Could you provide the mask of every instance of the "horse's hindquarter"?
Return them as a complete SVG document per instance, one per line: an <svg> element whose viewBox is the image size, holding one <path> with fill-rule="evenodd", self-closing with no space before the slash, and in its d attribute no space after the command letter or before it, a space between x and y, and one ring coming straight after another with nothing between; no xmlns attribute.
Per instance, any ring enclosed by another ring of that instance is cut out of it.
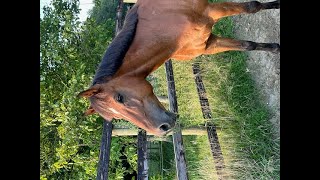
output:
<svg viewBox="0 0 320 180"><path fill-rule="evenodd" d="M135 42L140 48L147 48L148 51L152 50L157 52L155 53L167 53L171 58L183 60L191 59L199 55L205 50L206 42L211 32L212 25L209 19L201 14L204 9L206 4L198 2L200 0L194 1L198 3L192 4L190 0L184 0L176 1L168 0L156 1L140 0L138 11L139 20L136 33Z"/></svg>

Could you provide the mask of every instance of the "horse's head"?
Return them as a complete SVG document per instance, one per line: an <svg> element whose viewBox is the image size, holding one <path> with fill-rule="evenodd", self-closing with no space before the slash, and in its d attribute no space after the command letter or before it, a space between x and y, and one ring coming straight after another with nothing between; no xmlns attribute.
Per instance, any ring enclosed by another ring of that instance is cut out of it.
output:
<svg viewBox="0 0 320 180"><path fill-rule="evenodd" d="M88 115L96 112L106 120L119 119L127 120L150 133L157 135L165 135L175 125L175 114L165 110L164 106L162 105L154 94L153 89L149 82L143 78L131 77L117 77L119 78L112 79L105 83L93 85L87 90L80 93L79 96L84 97L89 97L91 104L90 108L85 112Z"/></svg>

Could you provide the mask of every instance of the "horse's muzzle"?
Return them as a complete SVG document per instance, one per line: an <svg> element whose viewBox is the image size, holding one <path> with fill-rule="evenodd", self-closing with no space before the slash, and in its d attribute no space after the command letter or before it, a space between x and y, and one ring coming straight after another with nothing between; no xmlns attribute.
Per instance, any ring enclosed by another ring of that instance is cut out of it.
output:
<svg viewBox="0 0 320 180"><path fill-rule="evenodd" d="M178 116L177 114L167 111L165 113L167 117L166 118L165 122L161 124L158 128L158 131L159 129L161 135L165 135L171 131L175 125L176 120Z"/></svg>

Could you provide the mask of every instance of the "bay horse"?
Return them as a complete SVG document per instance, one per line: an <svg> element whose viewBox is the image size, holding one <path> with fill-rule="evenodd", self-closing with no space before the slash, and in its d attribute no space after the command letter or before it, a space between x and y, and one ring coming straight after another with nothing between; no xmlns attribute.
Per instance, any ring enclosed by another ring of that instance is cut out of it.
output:
<svg viewBox="0 0 320 180"><path fill-rule="evenodd" d="M280 8L280 0L264 3L253 1L240 3L228 2L211 3L206 0L161 0L157 1L149 0L138 0L135 5L131 8L126 16L123 28L109 46L97 70L90 88L78 94L79 97L87 97L90 101L90 108L84 113L87 115L97 113L109 122L113 119L124 119L147 131L148 133L160 136L165 135L175 126L176 115L166 110L154 94L152 85L145 78L169 59L184 61L192 59L200 55L205 55L214 54L227 51L250 51L254 50L267 51L278 53L280 52L280 45L275 43L259 43L222 37L219 37L211 33L213 25L220 19L224 17L246 13L255 13L261 10Z"/></svg>

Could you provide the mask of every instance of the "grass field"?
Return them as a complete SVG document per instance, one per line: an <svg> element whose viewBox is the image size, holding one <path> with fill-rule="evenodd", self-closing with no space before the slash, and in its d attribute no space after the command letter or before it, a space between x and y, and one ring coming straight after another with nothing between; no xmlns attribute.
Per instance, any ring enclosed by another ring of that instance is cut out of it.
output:
<svg viewBox="0 0 320 180"><path fill-rule="evenodd" d="M226 52L221 54L206 56L201 56L189 62L181 62L173 61L174 73L177 94L179 118L182 127L200 126L206 123L203 119L191 65L195 62L200 62L201 72L202 77L206 90L213 116L211 120L216 126L226 166L227 173L231 179L280 179L280 139L274 139L272 132L272 126L268 120L269 113L266 107L260 103L260 97L255 88L254 83L246 67L246 53L242 52ZM214 165L207 136L184 136L184 141L188 170L189 179L216 179ZM155 95L167 95L166 79L164 66L161 66L158 70L153 73L150 79L155 88ZM233 37L232 28L232 22L229 18L225 18L215 25L214 33L221 36L228 37ZM174 162L171 161L171 175L174 174L175 168ZM173 154L166 153L164 159L173 159ZM166 179L174 176L159 176L153 179ZM169 143L163 143L167 146L173 146Z"/></svg>

